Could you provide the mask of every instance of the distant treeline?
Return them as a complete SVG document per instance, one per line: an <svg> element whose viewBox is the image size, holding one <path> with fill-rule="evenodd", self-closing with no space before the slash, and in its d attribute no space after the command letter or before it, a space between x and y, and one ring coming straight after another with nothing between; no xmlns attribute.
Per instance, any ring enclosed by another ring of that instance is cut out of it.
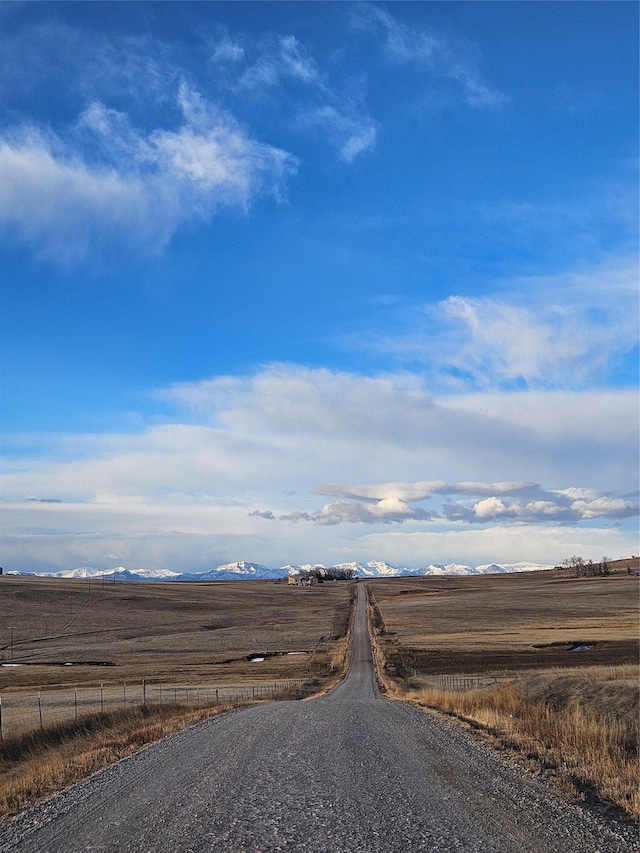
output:
<svg viewBox="0 0 640 853"><path fill-rule="evenodd" d="M586 560L578 555L566 559L559 565L554 568L565 577L591 577L606 576L614 572L625 571L629 574L637 574L639 567L639 558L634 556L627 559L611 560L604 556L599 563L590 559Z"/></svg>
<svg viewBox="0 0 640 853"><path fill-rule="evenodd" d="M358 574L355 569L342 567L335 567L329 568L322 566L316 566L301 573L305 578L315 577L318 583L331 580L350 580L358 578Z"/></svg>

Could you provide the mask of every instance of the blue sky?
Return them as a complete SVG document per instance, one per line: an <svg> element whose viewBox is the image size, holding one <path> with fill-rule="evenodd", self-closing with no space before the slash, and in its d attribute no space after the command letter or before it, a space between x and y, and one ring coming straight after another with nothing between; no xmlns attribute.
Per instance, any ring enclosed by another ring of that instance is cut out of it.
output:
<svg viewBox="0 0 640 853"><path fill-rule="evenodd" d="M240 558L272 565L378 559L411 566L439 562L557 562L570 555L622 557L638 551L637 4L624 2L511 2L3 3L0 9L0 271L2 286L3 567L51 572L80 564L201 570Z"/></svg>

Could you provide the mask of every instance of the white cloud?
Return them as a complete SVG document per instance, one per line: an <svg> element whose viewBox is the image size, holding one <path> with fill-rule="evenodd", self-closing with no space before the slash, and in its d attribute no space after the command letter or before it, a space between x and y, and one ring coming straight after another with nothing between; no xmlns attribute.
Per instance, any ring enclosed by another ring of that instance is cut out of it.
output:
<svg viewBox="0 0 640 853"><path fill-rule="evenodd" d="M257 195L268 194L281 199L287 178L295 172L298 161L286 152L254 140L230 115L215 109L183 84L177 98L185 121L176 131L158 130L145 134L131 127L126 115L94 102L80 118L69 141L31 128L15 131L0 140L0 172L3 178L0 224L47 255L72 258L115 241L147 246L153 251L162 248L182 221L197 217L211 218L221 205L247 208ZM83 143L88 135L92 137L94 156L91 160L83 155Z"/></svg>
<svg viewBox="0 0 640 853"><path fill-rule="evenodd" d="M284 514L277 517L282 521L310 521L321 525L355 522L370 524L445 519L478 524L500 521L522 524L537 524L553 522L578 522L590 519L622 519L636 517L640 509L639 503L624 497L614 498L591 489L546 490L536 483L471 483L449 484L441 482L397 483L352 486L347 484L316 487L313 492L347 498L312 512ZM465 495L474 498L445 504L440 511L413 506L414 502L421 502L440 495L444 496ZM271 520L277 518L272 511L256 513ZM513 496L521 498L535 496L534 500L517 500ZM576 500L572 495L581 494Z"/></svg>
<svg viewBox="0 0 640 853"><path fill-rule="evenodd" d="M234 64L243 61L245 57L245 50L240 44L225 37L215 44L210 60L214 63L230 63Z"/></svg>
<svg viewBox="0 0 640 853"><path fill-rule="evenodd" d="M605 518L614 518L637 517L640 508L637 502L622 498L613 498L603 495L587 501L583 500L575 501L571 503L571 509L582 519Z"/></svg>
<svg viewBox="0 0 640 853"><path fill-rule="evenodd" d="M478 501L474 506L474 512L477 519L479 520L499 517L500 515L504 515L507 509L502 500L494 496Z"/></svg>
<svg viewBox="0 0 640 853"><path fill-rule="evenodd" d="M232 560L246 559L272 566L320 562L327 565L350 560L384 559L395 565L419 566L428 564L457 562L472 565L495 562L510 563L526 560L552 565L575 553L597 561L605 554L613 559L637 553L637 530L595 527L488 524L480 529L456 523L408 522L402 526L349 524L329 526L267 523L263 518L247 518L245 509L142 505L123 501L110 507L88 504L66 506L66 512L56 515L51 504L4 504L1 565L8 568L32 571L68 569L84 564L107 568L115 565L161 567L187 571L204 570Z"/></svg>
<svg viewBox="0 0 640 853"><path fill-rule="evenodd" d="M218 377L204 382L175 385L158 395L163 404L174 407L171 418L133 434L46 436L41 448L34 436L24 443L24 455L4 462L3 540L16 560L22 547L44 566L54 553L69 567L96 554L124 553L139 565L155 560L157 565L180 568L226 560L246 558L269 564L381 558L400 563L412 548L411 564L457 560L463 557L450 533L482 527L495 533L492 550L484 538L464 539L483 546L468 562L515 562L518 558L547 561L552 541L563 545L548 562L558 562L588 540L601 553L624 556L623 541L632 551L630 527L637 512L637 398L635 392L531 392L433 397L420 377L406 373L375 377L275 364L247 377ZM369 531L391 526L427 539L369 539ZM506 539L502 528L520 529L522 545L516 557L516 536ZM557 538L558 523L574 533ZM394 556L388 543L402 545ZM598 532L581 533L582 523Z"/></svg>
<svg viewBox="0 0 640 853"><path fill-rule="evenodd" d="M603 380L633 353L638 344L638 267L636 258L620 258L605 262L587 271L516 279L494 283L494 294L480 297L453 295L442 301L414 307L409 318L391 334L383 334L356 342L380 354L392 356L399 361L425 364L434 378L458 388L581 388Z"/></svg>
<svg viewBox="0 0 640 853"><path fill-rule="evenodd" d="M0 173L2 177L2 194L0 208L0 224L14 233L20 240L40 246L48 253L65 257L83 254L89 243L97 238L98 226L124 234L133 229L141 240L150 237L162 243L173 223L161 222L149 234L149 224L152 219L153 205L143 181L137 176L127 177L110 168L93 169L74 157L64 160L56 155L44 135L31 131L15 141L0 140Z"/></svg>
<svg viewBox="0 0 640 853"><path fill-rule="evenodd" d="M319 526L331 526L346 523L387 524L412 520L418 520L422 521L431 519L436 513L417 507L413 507L406 502L395 498L386 498L372 503L364 503L356 501L340 501L325 505L318 510L311 512L297 512L279 515L278 520L283 521L310 521ZM260 513L262 517L276 518L272 512Z"/></svg>
<svg viewBox="0 0 640 853"><path fill-rule="evenodd" d="M402 501L413 500L423 500L429 498L433 492L438 490L446 485L443 481L423 481L414 483L397 482L353 485L345 484L334 484L320 485L314 488L314 493L327 496L347 498L361 498L377 500L397 499Z"/></svg>

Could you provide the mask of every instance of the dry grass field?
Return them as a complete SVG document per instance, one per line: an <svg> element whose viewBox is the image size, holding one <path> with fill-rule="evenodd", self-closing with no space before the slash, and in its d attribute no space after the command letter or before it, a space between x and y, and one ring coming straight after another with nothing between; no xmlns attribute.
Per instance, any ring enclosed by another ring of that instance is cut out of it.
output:
<svg viewBox="0 0 640 853"><path fill-rule="evenodd" d="M381 680L390 693L436 711L447 713L483 732L496 745L507 748L520 759L546 773L581 798L606 803L637 819L640 815L640 783L638 761L639 693L638 578L624 574L585 579L564 579L552 572L460 578L394 579L369 583Z"/></svg>
<svg viewBox="0 0 640 853"><path fill-rule="evenodd" d="M0 578L0 685L0 695L24 689L146 681L150 683L255 683L263 680L303 678L318 669L319 649L326 654L336 640L346 634L353 585L336 581L305 589L271 581L249 581L206 583L109 582L4 576ZM254 664L246 658L254 654L266 658Z"/></svg>
<svg viewBox="0 0 640 853"><path fill-rule="evenodd" d="M371 589L382 613L389 659L400 667L407 666L420 672L474 673L495 672L499 674L542 667L629 663L638 661L638 578L624 574L585 579L567 579L559 577L552 571L475 577L401 578L371 582ZM572 649L583 645L590 646L590 651L582 653ZM393 645L398 645L399 654L393 652Z"/></svg>

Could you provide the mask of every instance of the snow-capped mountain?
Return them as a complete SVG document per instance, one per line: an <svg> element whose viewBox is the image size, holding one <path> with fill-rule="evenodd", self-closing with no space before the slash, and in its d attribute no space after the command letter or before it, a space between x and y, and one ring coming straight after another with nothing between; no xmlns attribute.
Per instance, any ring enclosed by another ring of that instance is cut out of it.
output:
<svg viewBox="0 0 640 853"><path fill-rule="evenodd" d="M180 577L180 573L164 568L138 568L131 570L121 566L109 569L98 569L87 566L82 566L72 570L65 570L53 573L38 573L44 576L66 578L100 578L122 580L132 579L137 580L172 580Z"/></svg>
<svg viewBox="0 0 640 853"><path fill-rule="evenodd" d="M288 573L282 569L273 569L263 565L251 562L243 561L233 562L235 563L224 564L219 566L206 572L194 573L184 573L175 578L182 580L193 580L204 581L249 579L247 578L260 579L279 578Z"/></svg>
<svg viewBox="0 0 640 853"><path fill-rule="evenodd" d="M484 564L474 567L461 564L431 564L421 567L403 567L390 564L385 561L347 562L328 567L321 564L287 565L279 568L272 568L246 560L220 565L205 572L187 572L179 573L166 568L126 568L121 566L109 569L97 569L85 565L72 570L65 570L53 573L36 573L42 576L68 578L117 580L160 581L203 581L253 579L276 579L320 569L351 570L357 577L366 578L409 576L445 576L480 575L522 572L549 569L553 566L522 561L510 564Z"/></svg>
<svg viewBox="0 0 640 853"><path fill-rule="evenodd" d="M365 564L357 562L340 563L335 568L355 571L359 577L390 577L411 574L422 574L424 570L403 568L389 564L385 561L370 561Z"/></svg>

